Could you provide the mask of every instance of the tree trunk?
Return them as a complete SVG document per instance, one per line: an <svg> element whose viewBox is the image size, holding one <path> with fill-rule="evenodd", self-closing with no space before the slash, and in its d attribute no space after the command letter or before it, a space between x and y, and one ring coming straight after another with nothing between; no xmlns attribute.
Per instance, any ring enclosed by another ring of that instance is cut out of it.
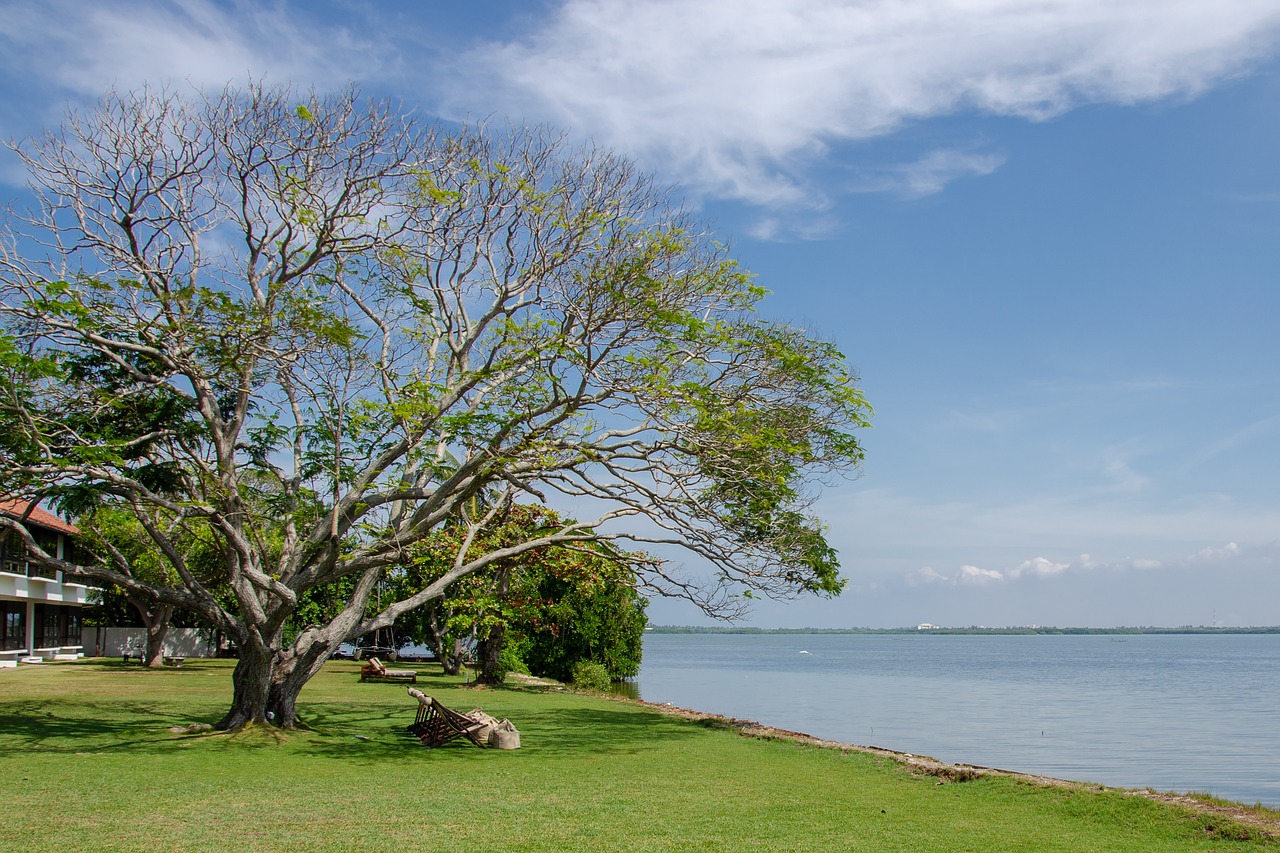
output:
<svg viewBox="0 0 1280 853"><path fill-rule="evenodd" d="M143 612L143 622L146 629L146 666L156 668L162 667L165 647L164 641L170 626L170 622L174 609L173 605L161 604L154 606L150 614Z"/></svg>
<svg viewBox="0 0 1280 853"><path fill-rule="evenodd" d="M470 652L468 644L462 639L455 639L450 652L446 653L442 661L444 672L449 675L458 675L461 671L468 658Z"/></svg>
<svg viewBox="0 0 1280 853"><path fill-rule="evenodd" d="M271 686L274 655L272 651L254 644L241 642L239 646L240 657L233 672L233 699L231 708L215 728L223 730L237 730L247 725L263 724L267 723L268 698Z"/></svg>
<svg viewBox="0 0 1280 853"><path fill-rule="evenodd" d="M266 707L270 720L280 727L290 729L305 725L299 719L296 712L297 698L305 684L320 671L332 651L327 642L315 640L302 647L285 650L276 655Z"/></svg>
<svg viewBox="0 0 1280 853"><path fill-rule="evenodd" d="M502 669L500 663L501 654L505 641L505 626L499 623L492 626L487 637L480 642L478 652L479 662L479 670L476 680L481 683L493 685L502 683L506 673Z"/></svg>
<svg viewBox="0 0 1280 853"><path fill-rule="evenodd" d="M428 634L427 643L436 658L441 664L445 675L455 676L459 673L465 658L465 647L461 640L454 640L450 648L446 648L446 639L445 632L440 628L439 612L436 606L431 606L428 617L425 621Z"/></svg>
<svg viewBox="0 0 1280 853"><path fill-rule="evenodd" d="M146 631L145 666L158 668L163 666L164 642L175 607L138 594L126 592L125 599L137 612Z"/></svg>
<svg viewBox="0 0 1280 853"><path fill-rule="evenodd" d="M499 620L492 625L486 638L482 642L478 651L480 670L477 677L478 682L492 685L501 684L507 674L501 665L501 655L505 642L506 627L504 622ZM497 573L497 595L500 601L505 599L509 590L510 568L503 565Z"/></svg>

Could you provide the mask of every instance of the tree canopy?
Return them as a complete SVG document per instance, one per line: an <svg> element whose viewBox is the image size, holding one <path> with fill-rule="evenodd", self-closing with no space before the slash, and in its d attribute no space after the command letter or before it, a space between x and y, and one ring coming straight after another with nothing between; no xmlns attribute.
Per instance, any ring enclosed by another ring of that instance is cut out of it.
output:
<svg viewBox="0 0 1280 853"><path fill-rule="evenodd" d="M764 292L707 229L629 161L597 148L575 148L544 127L441 129L353 91L301 96L288 89L251 85L210 95L148 90L109 94L94 111L71 114L60 128L16 146L38 201L29 215L10 219L0 255L0 490L36 499L107 503L131 513L172 569L173 583L127 574L108 562L57 565L67 574L95 576L201 614L233 639L241 651L225 728L268 719L293 726L297 693L334 648L442 595L458 579L524 552L561 544L608 540L684 548L708 573L682 572L675 561L646 563L637 581L646 593L685 596L713 614L733 614L746 594L838 593L844 581L810 503L826 477L854 470L864 454L854 434L870 412L842 355L829 342L755 312ZM423 588L371 611L369 597L387 570L408 560L413 545L449 523L464 530L447 571ZM476 537L503 520L517 500L569 505L579 519L489 552L472 549ZM285 639L285 625L308 594L339 585L345 597L339 612ZM184 536L207 536L231 596L216 596L180 547Z"/></svg>

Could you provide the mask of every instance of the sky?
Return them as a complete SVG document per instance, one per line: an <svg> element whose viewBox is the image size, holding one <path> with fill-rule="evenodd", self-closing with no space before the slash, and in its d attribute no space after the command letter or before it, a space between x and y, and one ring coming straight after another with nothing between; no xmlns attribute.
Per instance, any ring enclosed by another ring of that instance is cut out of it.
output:
<svg viewBox="0 0 1280 853"><path fill-rule="evenodd" d="M1280 625L1280 5L1274 0L444 0L433 2L0 2L0 138L21 138L60 122L67 110L145 83L217 88L252 78L326 91L349 83L445 123L494 119L549 124L632 157L701 215L770 293L762 312L838 342L876 411L860 476L827 487L817 505L849 582L840 598L760 603L745 623L766 627L1238 625ZM649 607L653 624L704 624L693 607L660 599ZM25 179L14 156L0 155L0 195L20 204Z"/></svg>

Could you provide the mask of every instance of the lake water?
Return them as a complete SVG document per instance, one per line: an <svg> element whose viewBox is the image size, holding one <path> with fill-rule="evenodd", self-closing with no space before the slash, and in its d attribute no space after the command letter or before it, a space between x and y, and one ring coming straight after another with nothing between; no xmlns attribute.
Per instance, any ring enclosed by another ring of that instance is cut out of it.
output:
<svg viewBox="0 0 1280 853"><path fill-rule="evenodd" d="M637 689L644 700L747 719L824 738L930 756L951 763L967 763L1116 786L1204 792L1235 801L1280 807L1280 635L980 636L871 634L765 635L648 633Z"/></svg>

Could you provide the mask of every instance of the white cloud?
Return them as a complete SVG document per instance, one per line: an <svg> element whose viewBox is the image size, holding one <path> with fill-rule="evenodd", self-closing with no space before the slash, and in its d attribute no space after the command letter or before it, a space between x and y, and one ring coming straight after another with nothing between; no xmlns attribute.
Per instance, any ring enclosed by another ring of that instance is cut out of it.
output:
<svg viewBox="0 0 1280 853"><path fill-rule="evenodd" d="M453 101L471 111L479 101L526 116L532 112L629 151L702 191L762 204L803 206L822 194L807 181L810 166L829 158L831 145L881 136L915 121L969 110L1041 120L1087 102L1132 103L1161 98L1194 96L1273 51L1280 31L1280 8L1271 0L893 0L853 3L842 0L662 0L567 0L545 25L519 40L479 47L458 64ZM992 155L971 155L968 161L953 155L926 155L914 166L899 167L905 188L926 194L959 175L985 173L999 164Z"/></svg>
<svg viewBox="0 0 1280 853"><path fill-rule="evenodd" d="M999 571L983 569L972 565L963 565L956 576L956 582L961 584L980 585L1004 580L1004 575Z"/></svg>
<svg viewBox="0 0 1280 853"><path fill-rule="evenodd" d="M1042 578L1052 577L1061 574L1071 568L1073 564L1054 562L1044 557L1038 557L1025 561L1009 572L1009 577L1015 579L1025 575L1029 575Z"/></svg>
<svg viewBox="0 0 1280 853"><path fill-rule="evenodd" d="M938 193L954 180L965 177L986 175L995 171L1006 159L1001 155L976 153L967 151L938 149L931 151L912 163L890 167L868 177L857 188L869 192L878 191L892 192L910 198L918 198Z"/></svg>
<svg viewBox="0 0 1280 853"><path fill-rule="evenodd" d="M1242 555L1241 547L1234 541L1220 547L1207 547L1187 557L1187 563L1219 562L1236 559Z"/></svg>
<svg viewBox="0 0 1280 853"><path fill-rule="evenodd" d="M1139 558L1174 565L1210 542L1272 542L1280 528L1280 510L1266 504L1255 505L1213 496L1182 495L1175 503L1153 500L1139 501L1126 494L1084 491L1056 493L1030 486L989 497L975 495L969 500L933 501L889 489L868 488L860 484L826 492L816 509L831 527L833 544L856 571L874 571L878 554L902 554L904 559L885 574L898 577L917 566L928 565L945 572L944 566L964 563L1011 568L1037 555L1059 562L1073 554L1111 555L1075 559L1076 565L1101 565Z"/></svg>
<svg viewBox="0 0 1280 853"><path fill-rule="evenodd" d="M42 77L77 96L95 98L111 87L132 88L144 83L187 83L212 89L253 78L333 89L377 67L382 55L373 42L354 37L347 28L315 26L306 16L279 3L216 3L206 0L137 4L87 4L62 1L37 4L5 4L0 40L11 73L20 68L28 79Z"/></svg>
<svg viewBox="0 0 1280 853"><path fill-rule="evenodd" d="M933 584L941 584L950 583L951 579L927 566L907 574L906 579L907 584L911 586L917 586Z"/></svg>
<svg viewBox="0 0 1280 853"><path fill-rule="evenodd" d="M1012 583L1027 580L1041 580L1085 573L1104 572L1119 574L1160 570L1173 572L1194 571L1200 573L1238 568L1247 569L1273 565L1280 554L1280 543L1275 542L1244 548L1233 541L1222 546L1209 546L1175 560L1127 557L1105 561L1083 554L1067 562L1057 562L1041 556L1025 560L1008 570L985 569L974 565L963 565L951 575L938 571L929 566L905 573L904 580L908 586L916 587L929 585L950 586L980 586L997 583Z"/></svg>

